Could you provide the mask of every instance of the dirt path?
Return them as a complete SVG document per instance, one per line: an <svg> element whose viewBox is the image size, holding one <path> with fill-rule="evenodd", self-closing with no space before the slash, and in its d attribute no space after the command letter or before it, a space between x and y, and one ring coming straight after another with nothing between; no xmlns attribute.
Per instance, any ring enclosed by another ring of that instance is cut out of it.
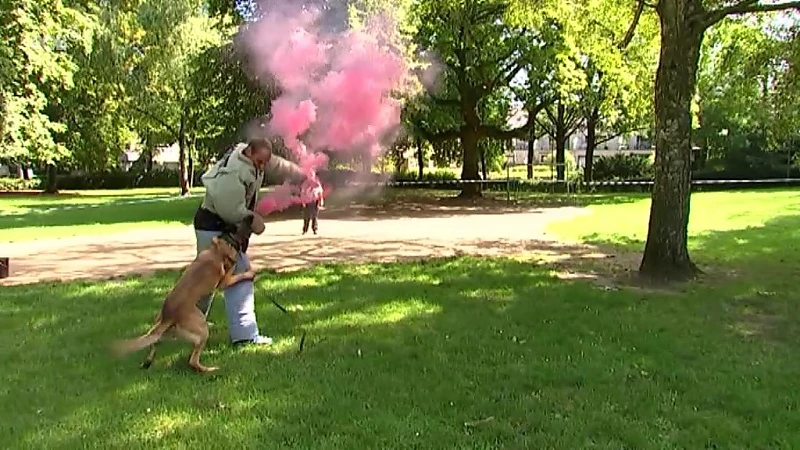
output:
<svg viewBox="0 0 800 450"><path fill-rule="evenodd" d="M542 258L592 257L593 250L587 247L562 244L543 230L550 221L576 217L587 213L583 208L557 208L493 211L461 209L419 212L414 210L385 212L379 211L320 215L320 236L300 236L301 220L269 223L266 234L252 238L249 254L257 271L268 268L279 271L294 270L321 263L344 262L390 261L462 254L485 255L515 255L534 254ZM170 227L94 237L81 237L3 245L3 254L11 257L11 277L0 281L0 285L24 284L45 281L61 281L83 279L105 279L157 270L181 268L195 257L193 230L189 227Z"/></svg>

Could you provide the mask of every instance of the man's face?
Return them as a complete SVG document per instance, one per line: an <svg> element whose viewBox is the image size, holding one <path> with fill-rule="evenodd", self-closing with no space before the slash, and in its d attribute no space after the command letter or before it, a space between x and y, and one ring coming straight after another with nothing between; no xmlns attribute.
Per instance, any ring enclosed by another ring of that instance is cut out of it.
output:
<svg viewBox="0 0 800 450"><path fill-rule="evenodd" d="M259 170L263 170L271 158L272 154L271 150L264 148L253 148L250 152L250 158L253 163Z"/></svg>

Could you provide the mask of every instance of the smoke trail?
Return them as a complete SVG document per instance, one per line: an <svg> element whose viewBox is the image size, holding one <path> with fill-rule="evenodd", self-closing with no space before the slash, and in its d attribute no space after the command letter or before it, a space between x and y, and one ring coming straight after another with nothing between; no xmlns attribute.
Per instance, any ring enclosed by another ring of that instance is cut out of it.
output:
<svg viewBox="0 0 800 450"><path fill-rule="evenodd" d="M384 152L384 142L401 124L401 103L392 96L409 80L410 72L399 49L391 45L386 37L387 27L394 26L391 20L374 20L365 29L327 30L322 26L320 10L287 3L261 5L262 16L244 29L243 40L256 77L276 79L283 93L272 103L271 118L267 125L269 131L280 136L298 164L306 171L312 184L320 183L315 174L318 170L327 166L328 160L322 150L344 158L362 154L373 161ZM305 201L287 186L282 186L259 202L259 212L265 215Z"/></svg>

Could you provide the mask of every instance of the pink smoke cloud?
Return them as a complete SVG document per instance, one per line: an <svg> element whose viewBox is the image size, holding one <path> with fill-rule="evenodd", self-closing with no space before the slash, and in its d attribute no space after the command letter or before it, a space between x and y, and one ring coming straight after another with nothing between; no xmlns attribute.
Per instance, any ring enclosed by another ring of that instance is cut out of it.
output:
<svg viewBox="0 0 800 450"><path fill-rule="evenodd" d="M276 79L283 93L273 102L268 129L281 137L294 158L307 174L312 182L316 182L316 172L327 165L328 159L320 150L342 155L365 154L374 159L384 152L382 141L401 124L401 103L392 97L410 75L400 51L386 42L388 20L383 20L375 27L336 33L325 32L319 24L320 15L318 11L305 9L287 2L279 6L269 6L261 19L248 25L244 32L244 40L256 77ZM258 211L265 215L302 202L299 193L287 186L281 186L259 202Z"/></svg>

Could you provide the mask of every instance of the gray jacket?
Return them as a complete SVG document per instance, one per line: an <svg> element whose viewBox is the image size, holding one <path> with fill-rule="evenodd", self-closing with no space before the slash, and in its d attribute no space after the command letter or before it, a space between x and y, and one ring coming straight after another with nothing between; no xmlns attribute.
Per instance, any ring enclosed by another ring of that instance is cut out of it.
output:
<svg viewBox="0 0 800 450"><path fill-rule="evenodd" d="M264 171L258 170L250 160L242 152L246 148L246 144L238 144L234 149L203 174L202 179L206 192L203 200L202 207L218 215L221 219L230 224L237 224L246 218L253 215L252 206L256 204L259 190L263 183L265 175L284 180L290 179L295 182L300 182L306 177L297 164L273 154L267 166Z"/></svg>

